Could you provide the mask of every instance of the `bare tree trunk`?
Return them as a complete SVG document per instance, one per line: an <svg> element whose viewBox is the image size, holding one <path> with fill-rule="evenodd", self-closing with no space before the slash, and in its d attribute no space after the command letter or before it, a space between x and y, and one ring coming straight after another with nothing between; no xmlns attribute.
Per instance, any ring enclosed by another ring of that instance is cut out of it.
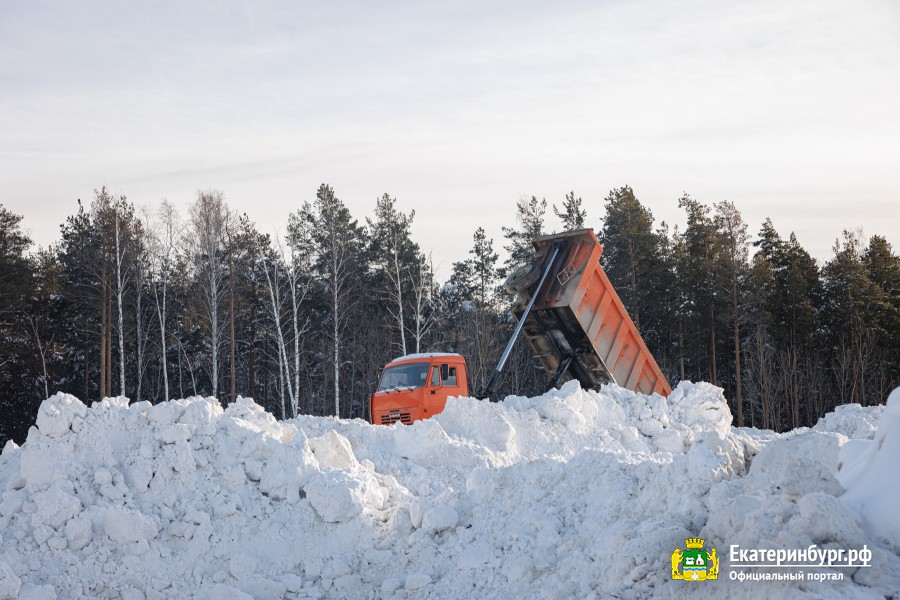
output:
<svg viewBox="0 0 900 600"><path fill-rule="evenodd" d="M251 317L252 321L251 332L251 338L249 347L248 368L248 393L251 398L257 398L256 391L255 350L256 316L255 307L253 307Z"/></svg>
<svg viewBox="0 0 900 600"><path fill-rule="evenodd" d="M161 368L163 376L164 392L164 400L169 402L169 386L167 364L167 356L166 315L166 283L163 281L162 288L161 300L158 292L154 286L154 296L156 300L157 312L160 328L160 340Z"/></svg>
<svg viewBox="0 0 900 600"><path fill-rule="evenodd" d="M236 399L236 367L235 360L236 356L235 347L236 343L235 338L235 306L234 283L234 269L232 248L228 248L229 266L229 275L230 329L230 392L231 402L234 403Z"/></svg>
<svg viewBox="0 0 900 600"><path fill-rule="evenodd" d="M210 284L211 328L211 356L212 364L211 366L212 394L218 400L218 375L219 359L218 355L219 345L218 314L218 280L213 273L211 268L209 280Z"/></svg>
<svg viewBox="0 0 900 600"><path fill-rule="evenodd" d="M337 286L333 284L332 288L333 308L333 349L334 371L335 416L340 418L340 359L339 336L339 296Z"/></svg>
<svg viewBox="0 0 900 600"><path fill-rule="evenodd" d="M106 360L108 327L107 318L107 281L105 271L101 277L101 329L100 352L100 400L106 395Z"/></svg>
<svg viewBox="0 0 900 600"><path fill-rule="evenodd" d="M287 392L292 408L296 406L295 391L292 387L290 369L282 325L281 318L282 302L278 280L278 273L277 266L273 266L273 271L270 276L269 267L263 257L263 267L268 288L272 314L277 334L277 347L279 370L279 387L281 391L282 405L282 412L287 413L284 408L285 396L285 384L287 388ZM296 409L290 417L296 417ZM260 247L260 254L264 256L263 251Z"/></svg>
<svg viewBox="0 0 900 600"><path fill-rule="evenodd" d="M182 365L182 359L181 346L179 342L179 352L177 353L178 363L178 380L180 397L184 398L183 372Z"/></svg>
<svg viewBox="0 0 900 600"><path fill-rule="evenodd" d="M44 398L49 398L48 374L45 354L38 331L36 320L35 318L29 318L29 322L35 337L36 344L40 355L42 366L44 390Z"/></svg>
<svg viewBox="0 0 900 600"><path fill-rule="evenodd" d="M394 271L392 275L396 292L396 300L397 310L396 317L398 324L398 331L400 335L402 355L407 355L407 349L405 333L405 328L403 304L402 285L402 281L400 268L399 251L394 243L393 256L393 263Z"/></svg>
<svg viewBox="0 0 900 600"><path fill-rule="evenodd" d="M640 311L639 304L637 301L637 284L636 267L634 257L635 252L633 239L629 238L629 256L630 266L631 286L635 303L632 309L634 316L634 323L639 332L641 331L640 318Z"/></svg>
<svg viewBox="0 0 900 600"><path fill-rule="evenodd" d="M734 333L735 371L735 396L737 408L737 422L739 428L743 426L742 380L741 365L740 331L737 293L737 280L736 271L732 271L732 302Z"/></svg>
<svg viewBox="0 0 900 600"><path fill-rule="evenodd" d="M137 372L136 401L141 401L143 378L143 361L144 349L143 338L142 315L142 285L140 265L136 265L135 283L136 295L136 344Z"/></svg>
<svg viewBox="0 0 900 600"><path fill-rule="evenodd" d="M766 346L766 342L762 326L757 327L757 351L758 357L761 394L761 404L763 420L763 429L772 429L771 410L772 405L771 396L771 375L769 367L770 363Z"/></svg>
<svg viewBox="0 0 900 600"><path fill-rule="evenodd" d="M433 268L430 267L431 259L430 254L426 264L424 255L418 258L417 278L415 288L415 314L413 315L415 322L415 352L418 353L422 352L422 342L425 336L435 321L433 313L426 316L426 308L432 292L433 286Z"/></svg>
<svg viewBox="0 0 900 600"><path fill-rule="evenodd" d="M179 347L184 358L187 363L189 372L191 376L192 388L194 396L198 395L197 390L196 379L194 374L194 370L187 354L184 349L184 348L179 339ZM182 391L182 397L183 395L183 389Z"/></svg>
<svg viewBox="0 0 900 600"><path fill-rule="evenodd" d="M90 373L89 364L89 351L90 347L86 341L84 351L84 366L83 385L84 393L83 397L87 403L89 397L90 387L89 380L90 382L89 371Z"/></svg>
<svg viewBox="0 0 900 600"><path fill-rule="evenodd" d="M292 393L293 414L296 418L299 410L300 380L300 355L299 342L301 333L298 324L298 305L296 285L296 273L293 273L295 267L291 264L292 276L291 274L292 302L292 316L294 336L294 383Z"/></svg>
<svg viewBox="0 0 900 600"><path fill-rule="evenodd" d="M715 318L714 307L711 300L710 305L710 354L710 373L711 383L714 385L718 385L717 381L716 356L715 324Z"/></svg>
<svg viewBox="0 0 900 600"><path fill-rule="evenodd" d="M857 352L856 361L859 373L859 384L860 402L863 406L867 406L871 404L868 393L868 377L869 373L872 369L872 364L876 350L876 337L871 329L858 329L856 348Z"/></svg>
<svg viewBox="0 0 900 600"><path fill-rule="evenodd" d="M107 327L106 350L107 354L106 363L107 368L106 383L107 388L104 396L112 397L112 383L113 372L112 349L112 327L112 295L111 286L108 287L107 312Z"/></svg>
<svg viewBox="0 0 900 600"><path fill-rule="evenodd" d="M120 396L125 396L125 364L124 341L123 308L122 256L120 245L119 218L118 211L116 212L115 221L115 235L117 291L118 325L119 369Z"/></svg>

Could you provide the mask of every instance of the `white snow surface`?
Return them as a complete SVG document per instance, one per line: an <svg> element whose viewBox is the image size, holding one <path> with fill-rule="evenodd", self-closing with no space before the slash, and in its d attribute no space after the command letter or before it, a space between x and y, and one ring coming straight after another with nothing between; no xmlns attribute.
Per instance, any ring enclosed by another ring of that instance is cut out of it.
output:
<svg viewBox="0 0 900 600"><path fill-rule="evenodd" d="M713 598L879 598L900 596L900 459L900 391L895 391L885 409L842 407L810 428L783 434L731 426L731 416L719 387L683 382L667 397L638 395L611 385L590 393L571 383L537 398L509 397L498 404L463 398L449 400L444 413L409 426L372 426L360 420L308 417L281 422L245 398L223 410L215 400L196 397L155 405L111 397L88 408L72 396L58 394L45 401L23 447L8 443L0 459L0 598L246 599L341 598ZM728 546L747 548L870 548L873 567L847 570L839 582L741 582L729 580ZM720 553L719 580L694 583L670 580L670 554L690 537L702 537Z"/></svg>

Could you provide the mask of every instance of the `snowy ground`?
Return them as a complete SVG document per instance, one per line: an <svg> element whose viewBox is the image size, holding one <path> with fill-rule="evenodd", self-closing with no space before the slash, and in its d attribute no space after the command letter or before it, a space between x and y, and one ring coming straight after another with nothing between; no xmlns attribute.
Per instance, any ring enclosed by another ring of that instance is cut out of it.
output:
<svg viewBox="0 0 900 600"><path fill-rule="evenodd" d="M0 463L0 598L412 598L680 598L699 597L900 598L900 390L894 392L886 408L841 407L812 429L784 434L734 427L720 390L707 384L682 383L667 399L638 395L610 386L595 394L572 385L538 398L510 397L498 405L469 399L451 400L443 415L411 426L373 427L363 422L307 417L280 423L248 399L223 410L215 402L196 397L155 406L111 398L88 408L72 396L58 395L45 402L25 445L5 447ZM872 552L871 568L843 569L844 581L811 582L731 581L728 548L826 548L869 548ZM720 579L697 583L670 580L670 555L690 537L701 537L720 552Z"/></svg>

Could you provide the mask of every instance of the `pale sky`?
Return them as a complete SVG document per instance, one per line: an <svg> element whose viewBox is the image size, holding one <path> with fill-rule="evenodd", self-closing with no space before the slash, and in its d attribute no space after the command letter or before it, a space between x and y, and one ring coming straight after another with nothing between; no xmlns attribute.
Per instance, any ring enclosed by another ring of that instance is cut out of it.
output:
<svg viewBox="0 0 900 600"><path fill-rule="evenodd" d="M25 217L24 226L41 245L58 239L58 225L102 184L142 206L166 197L184 209L200 189L219 188L232 208L250 214L262 231L284 230L287 218L326 181L362 222L383 192L396 196L402 210L415 209L414 237L447 274L451 262L465 258L479 224L502 246L500 226L512 224L517 199L533 194L558 203L569 189L584 198L591 227L599 227L603 199L611 188L629 184L660 221L683 223L677 200L684 190L703 202L734 200L755 234L767 216L786 237L792 230L818 260L828 259L833 241L846 227L884 236L900 251L900 4L894 0L739 1L445 2L160 2L3 0L0 4L0 203Z"/></svg>

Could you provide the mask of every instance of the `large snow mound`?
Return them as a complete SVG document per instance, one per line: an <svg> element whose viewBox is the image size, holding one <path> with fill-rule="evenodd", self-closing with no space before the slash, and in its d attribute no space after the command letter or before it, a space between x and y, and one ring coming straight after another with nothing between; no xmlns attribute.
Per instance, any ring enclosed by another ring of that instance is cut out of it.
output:
<svg viewBox="0 0 900 600"><path fill-rule="evenodd" d="M679 598L697 597L883 598L900 591L896 503L878 501L897 498L898 402L893 396L883 415L870 409L841 410L812 429L782 434L734 427L720 388L684 382L668 398L635 394L613 386L587 393L573 383L536 398L510 397L499 403L453 398L440 416L408 426L372 426L364 422L308 417L280 423L247 398L223 410L215 400L196 397L155 405L110 398L89 407L61 393L45 401L24 446L6 445L0 461L0 598L410 598ZM729 544L751 548L870 547L874 567L847 572L839 582L737 582L727 578ZM718 548L723 563L719 580L696 584L669 579L670 554L690 537L702 537ZM852 457L845 456L848 435L861 439Z"/></svg>
<svg viewBox="0 0 900 600"><path fill-rule="evenodd" d="M879 419L874 439L868 440L864 439L852 440L843 446L840 453L841 464L837 477L848 490L841 500L858 514L891 545L895 553L900 553L900 387L891 393Z"/></svg>

